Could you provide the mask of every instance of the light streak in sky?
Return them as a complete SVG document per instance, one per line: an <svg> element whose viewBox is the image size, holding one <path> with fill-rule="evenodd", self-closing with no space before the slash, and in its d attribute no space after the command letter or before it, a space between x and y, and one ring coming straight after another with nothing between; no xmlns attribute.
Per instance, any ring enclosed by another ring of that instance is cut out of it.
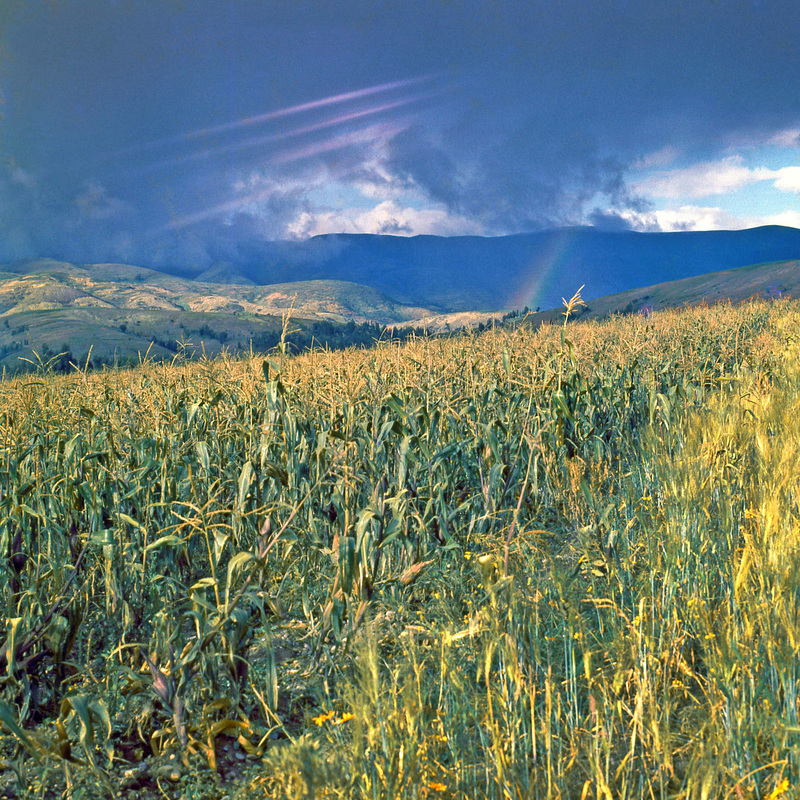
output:
<svg viewBox="0 0 800 800"><path fill-rule="evenodd" d="M274 187L240 198L222 203L209 208L173 219L158 231L174 230L190 226L197 223L203 222L211 218L238 211L248 206L267 199L274 194Z"/></svg>
<svg viewBox="0 0 800 800"><path fill-rule="evenodd" d="M297 161L307 158L344 149L353 145L374 144L388 139L405 129L406 125L400 121L393 123L379 123L351 132L328 138L302 147L281 151L269 159L268 163L283 164ZM255 192L187 214L174 218L156 232L185 228L211 219L240 211L272 197L276 191L276 185L266 189Z"/></svg>
<svg viewBox="0 0 800 800"><path fill-rule="evenodd" d="M329 156L327 165L317 167L316 172L337 170L335 153L356 146L371 149L410 127L413 115L408 107L441 94L435 87L423 88L419 85L431 81L437 76L433 74L380 84L330 96L211 127L201 129L155 144L170 143L192 148L193 152L131 168L125 172L149 172L190 162L207 163L222 156L246 149L262 147L265 151L254 156L260 167L282 167L316 157ZM274 185L267 189L232 197L185 214L177 215L152 233L182 229L216 218L223 218L257 206L274 196L280 186ZM203 147L201 140L220 134L238 134L250 126L285 119L289 126L282 125L265 135L226 141L217 145L210 142ZM322 116L288 123L290 117L327 108ZM415 92L401 91L413 86L419 87ZM289 145L291 139L300 139L296 145ZM374 120L384 114L384 121Z"/></svg>
<svg viewBox="0 0 800 800"><path fill-rule="evenodd" d="M209 137L217 134L239 130L243 128L323 108L360 100L365 98L388 93L404 88L421 84L434 80L438 75L434 73L385 83L325 97L228 122L195 130L182 134L151 141L125 149L114 154L118 156Z"/></svg>
<svg viewBox="0 0 800 800"><path fill-rule="evenodd" d="M268 160L271 163L281 164L348 147L353 145L374 142L377 138L388 139L404 130L408 125L400 123L392 125L376 125L353 132L322 140L311 144L280 152Z"/></svg>
<svg viewBox="0 0 800 800"><path fill-rule="evenodd" d="M432 79L435 75L427 75L413 78L390 82L349 92L331 96L257 115L199 130L186 134L184 138L194 138L211 135L284 117L320 108L360 99L373 95L387 92L428 81Z"/></svg>
<svg viewBox="0 0 800 800"><path fill-rule="evenodd" d="M194 161L204 161L221 155L246 149L265 146L288 139L313 133L397 109L436 96L438 92L429 92L337 116L315 123L259 137L253 137L237 142L204 149L173 158L156 161L142 167L126 170L126 172L151 172Z"/></svg>

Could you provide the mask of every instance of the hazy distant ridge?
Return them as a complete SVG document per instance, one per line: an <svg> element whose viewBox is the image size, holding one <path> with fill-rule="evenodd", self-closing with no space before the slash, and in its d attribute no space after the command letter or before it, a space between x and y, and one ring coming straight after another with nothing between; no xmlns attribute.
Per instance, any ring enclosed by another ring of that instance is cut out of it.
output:
<svg viewBox="0 0 800 800"><path fill-rule="evenodd" d="M443 311L496 310L526 306L547 308L560 304L561 298L585 283L584 297L597 297L653 284L751 264L800 258L800 230L775 225L739 231L671 232L667 233L607 232L592 228L573 228L493 238L338 234L320 236L301 242L266 243L258 251L242 256L241 261L213 273L218 280L230 273L236 282L251 281L259 285L316 279L349 281L373 287L400 303ZM176 270L186 270L186 265L175 265Z"/></svg>

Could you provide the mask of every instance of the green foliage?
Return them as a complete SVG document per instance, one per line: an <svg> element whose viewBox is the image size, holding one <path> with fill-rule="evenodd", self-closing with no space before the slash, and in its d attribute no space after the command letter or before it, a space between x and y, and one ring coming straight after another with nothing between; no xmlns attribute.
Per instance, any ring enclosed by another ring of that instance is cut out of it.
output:
<svg viewBox="0 0 800 800"><path fill-rule="evenodd" d="M0 705L6 762L21 793L25 769L43 775L57 765L67 790L92 776L102 791L143 796L396 797L778 797L784 780L798 786L798 619L800 584L796 548L800 373L795 332L800 308L783 302L669 312L604 322L487 331L479 335L380 343L368 350L316 351L293 357L282 335L275 358L178 359L123 371L53 375L52 360L40 359L39 373L0 384L0 546L5 618Z"/></svg>

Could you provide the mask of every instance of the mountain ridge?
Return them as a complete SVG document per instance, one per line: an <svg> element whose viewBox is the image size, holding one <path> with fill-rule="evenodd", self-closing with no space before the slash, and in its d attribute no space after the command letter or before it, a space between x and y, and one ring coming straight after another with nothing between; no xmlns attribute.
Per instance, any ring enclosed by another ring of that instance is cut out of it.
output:
<svg viewBox="0 0 800 800"><path fill-rule="evenodd" d="M273 262L265 261L252 268L221 262L210 270L196 271L194 278L138 265L108 263L76 265L49 257L0 265L0 364L13 369L21 354L45 347L54 353L68 348L81 357L92 347L99 358L134 358L154 342L153 355L170 358L183 340L211 355L224 348L271 347L287 312L304 336L326 336L340 345L374 335L364 329L353 336L330 325L367 323L401 330L422 327L434 333L487 324L513 309L544 307L549 310L532 315L537 322L559 319L561 302L581 285L589 307L580 314L587 318L654 310L669 306L783 294L800 295L800 230L773 226L738 232L636 233L576 229L501 237L379 237L355 234L316 237L281 251L277 242ZM306 280L257 283L272 277L307 276ZM367 284L319 275L346 275L372 281ZM203 278L228 279L227 283L204 283ZM423 305L407 301L415 296L427 300Z"/></svg>
<svg viewBox="0 0 800 800"><path fill-rule="evenodd" d="M561 297L583 283L588 299L657 283L757 263L800 258L800 230L781 226L764 226L738 231L649 232L607 231L589 227L567 228L497 237L464 236L460 237L417 236L411 237L370 234L325 234L296 242L270 242L251 252L241 254L235 266L235 275L258 285L316 279L353 281L380 290L401 304L428 308L440 313L482 310L495 311L526 306L547 308L559 304Z"/></svg>
<svg viewBox="0 0 800 800"><path fill-rule="evenodd" d="M238 243L236 252L209 265L174 264L167 267L143 263L130 269L138 270L145 281L166 285L164 276L200 281L212 279L216 286L261 286L320 280L353 282L382 292L399 305L427 309L435 313L498 311L525 306L547 308L558 305L562 296L583 285L588 299L668 281L753 264L800 258L800 230L782 226L763 226L735 231L694 231L668 232L606 231L591 227L573 227L495 237L475 236L445 237L426 235L408 237L376 234L324 234L304 240ZM38 260L49 271L57 271L65 262ZM6 272L17 271L14 264L0 268Z"/></svg>

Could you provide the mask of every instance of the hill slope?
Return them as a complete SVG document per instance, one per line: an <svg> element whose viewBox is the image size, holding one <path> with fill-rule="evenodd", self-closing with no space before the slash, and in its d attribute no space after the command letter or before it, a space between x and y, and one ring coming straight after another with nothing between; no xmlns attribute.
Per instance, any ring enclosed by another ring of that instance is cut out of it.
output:
<svg viewBox="0 0 800 800"><path fill-rule="evenodd" d="M173 357L177 342L186 342L209 353L217 353L223 348L271 347L281 326L282 316L292 309L293 325L308 333L315 323L373 322L382 325L401 323L431 313L426 310L402 306L374 288L341 281L312 281L260 286L204 283L130 265L110 264L79 266L50 259L7 264L0 272L0 365L12 369L20 365L19 357L32 357L32 350L47 354L68 350L82 359L92 346L94 357L104 360L135 358L148 351L155 357Z"/></svg>
<svg viewBox="0 0 800 800"><path fill-rule="evenodd" d="M772 226L747 230L663 233L606 232L591 228L574 228L493 238L416 236L408 237L377 235L324 235L300 242L273 242L245 255L236 267L235 279L261 284L316 279L351 281L373 287L406 304L444 312L557 306L562 296L585 284L585 297L598 297L652 284L755 263L800 258L800 229Z"/></svg>
<svg viewBox="0 0 800 800"><path fill-rule="evenodd" d="M653 285L593 299L575 315L582 319L603 318L614 314L649 313L667 308L675 308L728 301L736 303L758 296L767 299L800 296L800 259L772 263L751 265ZM555 320L561 317L563 306L531 315L528 319L536 323Z"/></svg>
<svg viewBox="0 0 800 800"><path fill-rule="evenodd" d="M757 263L800 258L800 229L770 225L750 230L654 233L601 231L595 228L570 228L499 237L456 237L335 234L317 236L305 241L250 243L240 251L235 260L194 268L190 264L176 263L158 273L144 264L134 267L102 265L109 280L135 280L185 292L187 279L227 287L231 298L254 287L313 280L340 281L361 284L390 296L399 306L423 307L436 313L555 307L563 296L584 284L587 299L654 284ZM64 262L42 260L4 267L6 272L51 272L63 274ZM396 322L418 316L410 312L384 314L379 321ZM185 282L179 286L168 282L175 277Z"/></svg>
<svg viewBox="0 0 800 800"><path fill-rule="evenodd" d="M163 309L176 311L242 313L280 316L294 304L295 313L304 318L362 322L369 321L388 324L414 319L428 313L426 309L410 307L396 302L380 291L368 286L337 280L318 280L254 286L242 283L240 278L234 284L201 282L131 265L114 264L75 265L48 258L3 266L0 272L0 316L24 311L72 307L99 307L123 309Z"/></svg>
<svg viewBox="0 0 800 800"><path fill-rule="evenodd" d="M95 354L106 358L135 356L155 341L155 355L174 353L176 340L188 340L214 354L224 346L236 348L273 339L282 315L294 304L294 319L307 331L313 323L371 322L399 327L423 325L432 332L485 322L507 309L542 306L554 309L534 316L539 322L559 316L560 300L583 284L588 317L728 299L736 301L752 295L800 294L800 229L769 227L746 231L661 234L610 233L589 229L573 229L491 239L464 237L321 236L304 242L270 244L270 254L254 266L220 264L192 278L125 264L75 265L48 258L0 266L0 365L13 366L32 348L60 351L67 345L80 357L93 344ZM201 282L200 277L212 277L225 283ZM346 275L363 283L339 280ZM296 280L264 283L288 277Z"/></svg>

